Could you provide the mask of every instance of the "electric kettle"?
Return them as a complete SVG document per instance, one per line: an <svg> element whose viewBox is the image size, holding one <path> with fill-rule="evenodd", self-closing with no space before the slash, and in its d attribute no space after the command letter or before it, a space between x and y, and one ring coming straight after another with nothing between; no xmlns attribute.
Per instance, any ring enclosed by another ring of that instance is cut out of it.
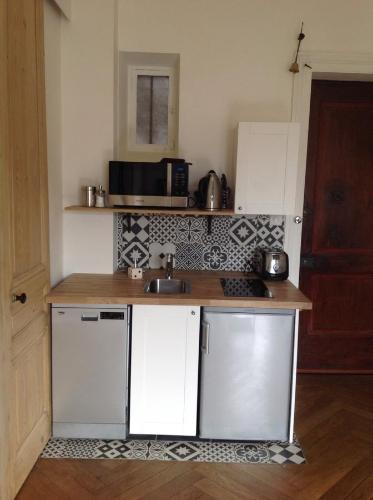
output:
<svg viewBox="0 0 373 500"><path fill-rule="evenodd" d="M222 206L221 193L221 184L219 179L217 175L214 170L210 170L206 176L202 178L199 182L197 196L198 203L200 208L211 211L220 210Z"/></svg>

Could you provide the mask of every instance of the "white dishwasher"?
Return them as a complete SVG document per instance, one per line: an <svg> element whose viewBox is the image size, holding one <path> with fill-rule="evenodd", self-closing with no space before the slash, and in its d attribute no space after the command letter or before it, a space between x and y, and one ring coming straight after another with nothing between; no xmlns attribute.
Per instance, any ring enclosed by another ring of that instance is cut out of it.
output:
<svg viewBox="0 0 373 500"><path fill-rule="evenodd" d="M98 305L52 304L52 385L53 437L80 438L124 439L127 435L126 415L127 409L128 349L128 306L108 305Z"/></svg>

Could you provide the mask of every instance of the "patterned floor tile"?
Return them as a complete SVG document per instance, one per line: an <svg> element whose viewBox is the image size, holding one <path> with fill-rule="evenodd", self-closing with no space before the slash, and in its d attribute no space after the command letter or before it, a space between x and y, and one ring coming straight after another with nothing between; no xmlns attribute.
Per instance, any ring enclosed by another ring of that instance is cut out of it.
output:
<svg viewBox="0 0 373 500"><path fill-rule="evenodd" d="M287 463L291 463L291 462L298 465L304 463L305 461L305 459L302 453L298 453L293 455L288 458Z"/></svg>
<svg viewBox="0 0 373 500"><path fill-rule="evenodd" d="M276 443L268 447L269 452L271 461L281 464L285 463L293 463L300 464L306 462L301 448L298 442L296 441L289 445L284 444L280 443Z"/></svg>
<svg viewBox="0 0 373 500"><path fill-rule="evenodd" d="M268 463L270 459L270 454L268 450L268 446L264 444L257 444L243 443L235 446L235 454L237 462L250 463Z"/></svg>
<svg viewBox="0 0 373 500"><path fill-rule="evenodd" d="M148 459L153 460L169 460L169 456L168 458L165 453L168 442L164 441L156 441L154 440L149 442L149 448Z"/></svg>
<svg viewBox="0 0 373 500"><path fill-rule="evenodd" d="M64 455L73 458L79 458L82 454L86 458L94 458L98 444L99 444L99 440L95 439L67 439L66 445L64 451Z"/></svg>
<svg viewBox="0 0 373 500"><path fill-rule="evenodd" d="M51 438L47 444L41 456L43 458L104 459L155 460L170 461L222 462L226 463L277 464L299 464L306 463L300 445L296 440L293 444L273 442L255 442L257 443L222 441L177 441L155 440L125 440L69 439Z"/></svg>
<svg viewBox="0 0 373 500"><path fill-rule="evenodd" d="M124 452L124 458L147 460L149 447L150 442L146 440L130 440L125 442L126 446L128 450Z"/></svg>
<svg viewBox="0 0 373 500"><path fill-rule="evenodd" d="M218 462L233 463L237 461L236 459L234 443L217 441L212 444L211 442L200 442L199 446L202 453L196 458L196 461L201 462L211 462L213 463Z"/></svg>
<svg viewBox="0 0 373 500"><path fill-rule="evenodd" d="M96 454L95 458L118 458L137 459L146 460L148 455L148 441L136 440L125 441L123 440L116 440L112 441L108 440L103 440L97 448Z"/></svg>
<svg viewBox="0 0 373 500"><path fill-rule="evenodd" d="M66 440L61 438L52 438L54 439L50 439L41 456L44 458L58 458L63 456L64 448L65 450Z"/></svg>
<svg viewBox="0 0 373 500"><path fill-rule="evenodd" d="M172 460L184 461L188 461L197 458L201 453L198 444L199 443L195 444L192 442L176 441L178 442L173 442L167 443L164 452L166 456Z"/></svg>
<svg viewBox="0 0 373 500"><path fill-rule="evenodd" d="M97 439L73 439L51 438L40 456L43 458L72 458L76 459L83 458L95 458L97 449L101 441Z"/></svg>

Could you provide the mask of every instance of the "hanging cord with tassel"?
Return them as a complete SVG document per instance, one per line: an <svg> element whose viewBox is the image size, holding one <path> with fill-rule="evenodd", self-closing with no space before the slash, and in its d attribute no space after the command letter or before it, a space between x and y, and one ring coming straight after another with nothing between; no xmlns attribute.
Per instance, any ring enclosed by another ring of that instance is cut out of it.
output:
<svg viewBox="0 0 373 500"><path fill-rule="evenodd" d="M293 63L291 65L289 69L290 72L295 73L299 73L298 56L300 48L301 43L304 38L305 38L305 34L303 32L303 21L301 25L301 30L298 36L298 44L295 59Z"/></svg>

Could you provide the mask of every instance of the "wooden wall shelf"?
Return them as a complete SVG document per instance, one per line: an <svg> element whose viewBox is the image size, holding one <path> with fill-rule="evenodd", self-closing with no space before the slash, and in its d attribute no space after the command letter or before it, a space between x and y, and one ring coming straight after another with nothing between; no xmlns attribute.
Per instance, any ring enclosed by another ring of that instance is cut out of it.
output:
<svg viewBox="0 0 373 500"><path fill-rule="evenodd" d="M64 208L66 211L98 213L117 213L159 215L178 215L183 216L183 215L206 216L231 216L235 215L234 209L226 209L212 212L206 210L194 209L157 208L150 208L128 207L123 208L117 207L93 208L82 206L68 206Z"/></svg>

